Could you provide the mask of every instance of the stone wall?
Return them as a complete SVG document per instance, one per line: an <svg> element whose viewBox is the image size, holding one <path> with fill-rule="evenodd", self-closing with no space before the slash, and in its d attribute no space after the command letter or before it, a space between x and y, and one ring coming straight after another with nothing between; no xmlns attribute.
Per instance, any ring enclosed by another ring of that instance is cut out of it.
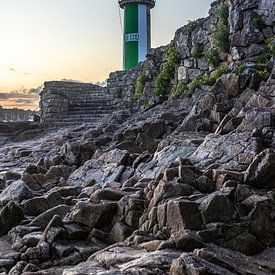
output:
<svg viewBox="0 0 275 275"><path fill-rule="evenodd" d="M70 102L73 98L78 96L83 93L87 92L91 92L105 89L97 85L82 83L71 82L59 81L53 81L44 83L44 88L40 94L40 101L41 117L44 122L48 122L62 119L63 116L68 114L68 110Z"/></svg>

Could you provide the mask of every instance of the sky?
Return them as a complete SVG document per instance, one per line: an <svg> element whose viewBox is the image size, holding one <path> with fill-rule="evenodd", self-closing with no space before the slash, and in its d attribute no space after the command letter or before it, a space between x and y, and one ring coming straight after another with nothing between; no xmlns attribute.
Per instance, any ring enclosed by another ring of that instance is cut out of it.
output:
<svg viewBox="0 0 275 275"><path fill-rule="evenodd" d="M25 109L34 109L38 106L39 90L45 81L54 80L75 80L83 82L100 82L105 80L111 71L122 69L122 33L119 14L123 17L123 11L119 10L118 0L0 0L0 105L9 108L15 107ZM206 17L212 0L156 0L156 6L152 11L152 48L168 44L173 38L175 31L189 20Z"/></svg>

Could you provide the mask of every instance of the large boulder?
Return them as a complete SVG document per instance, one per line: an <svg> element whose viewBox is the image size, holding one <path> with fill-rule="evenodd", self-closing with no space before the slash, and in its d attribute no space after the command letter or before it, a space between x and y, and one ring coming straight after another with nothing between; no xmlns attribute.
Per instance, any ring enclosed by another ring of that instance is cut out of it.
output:
<svg viewBox="0 0 275 275"><path fill-rule="evenodd" d="M83 201L79 201L75 206L69 215L68 218L73 221L82 224L91 228L98 227L102 227L106 225L110 225L117 210L117 204L113 202L91 203L93 202Z"/></svg>
<svg viewBox="0 0 275 275"><path fill-rule="evenodd" d="M12 228L20 223L24 217L24 212L22 208L18 206L15 202L11 201L0 211L0 236L4 235L8 233L11 228L12 230Z"/></svg>
<svg viewBox="0 0 275 275"><path fill-rule="evenodd" d="M68 179L68 184L74 186L80 186L88 182L94 181L96 183L103 185L110 182L115 181L119 181L120 178L125 169L125 165L127 164L128 159L130 155L128 151L119 149L115 149L103 154L99 158L90 160L73 172Z"/></svg>
<svg viewBox="0 0 275 275"><path fill-rule="evenodd" d="M195 165L205 169L231 170L242 171L246 170L247 168L253 160L254 157L258 154L262 147L258 140L252 136L251 132L244 132L242 133L232 133L225 135L221 135L211 134L206 137L205 140L192 155L191 159L195 164Z"/></svg>
<svg viewBox="0 0 275 275"><path fill-rule="evenodd" d="M255 157L252 163L251 163L246 171L245 176L244 182L249 185L256 187L261 188L268 186L268 187L273 188L275 187L275 154L273 150L271 149L265 149L265 150Z"/></svg>
<svg viewBox="0 0 275 275"><path fill-rule="evenodd" d="M171 231L178 231L186 229L194 230L198 230L201 228L202 224L202 219L201 214L199 210L198 205L196 202L181 199L179 200L171 200L168 202L167 209L167 224Z"/></svg>
<svg viewBox="0 0 275 275"><path fill-rule="evenodd" d="M205 198L204 198L199 207L201 211L202 217L205 224L215 222L224 222L232 220L235 212L234 205L222 192L217 191L209 195Z"/></svg>
<svg viewBox="0 0 275 275"><path fill-rule="evenodd" d="M33 193L31 189L26 185L26 183L20 180L19 180L12 183L1 192L0 197L0 203L5 204L9 202L9 201L13 201L20 202L25 199L29 199L33 197Z"/></svg>
<svg viewBox="0 0 275 275"><path fill-rule="evenodd" d="M158 204L162 201L169 199L167 198L183 196L188 196L192 195L193 191L193 188L189 185L177 182L170 182L160 181L155 190L154 191L153 197L150 203L150 207L156 206Z"/></svg>

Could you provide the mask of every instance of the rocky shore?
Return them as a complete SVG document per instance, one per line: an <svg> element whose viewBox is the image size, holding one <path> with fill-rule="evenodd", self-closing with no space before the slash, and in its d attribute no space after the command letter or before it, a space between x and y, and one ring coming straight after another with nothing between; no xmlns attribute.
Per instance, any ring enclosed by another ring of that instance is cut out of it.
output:
<svg viewBox="0 0 275 275"><path fill-rule="evenodd" d="M224 275L237 274L275 274L275 103L274 35L274 1L263 0L243 1L214 1L208 19L199 19L190 31L190 24L177 31L175 40L180 59L170 83L179 91L178 84L189 86L178 96L171 94L162 95L151 94L157 89L158 77L169 60L169 54L162 49L155 49L155 55L148 57L146 72L148 78L141 96L136 89L132 104L127 104L95 123L88 123L56 129L44 128L42 132L36 131L30 140L30 134L21 133L20 142L6 136L0 148L0 275L34 274L67 275L98 274L102 275L141 274L197 275L216 274ZM213 81L192 77L191 72L213 75L217 69L211 68L204 56L191 57L192 38L199 39L208 51L212 29L207 35L203 35L206 23L217 24L214 10L228 4L232 30L229 37L230 53L220 53L221 64L229 67ZM260 47L262 51L273 50L263 70L255 60L262 54ZM252 18L256 11L261 15L263 25L261 31L252 25ZM258 34L257 38L248 36L253 30ZM265 47L264 37L273 43ZM191 61L197 64L195 68L188 67ZM194 80L201 81L193 90ZM249 44L236 47L237 42ZM45 92L50 99L51 89ZM157 61L161 51L163 58ZM49 99L47 109L52 106ZM189 35L184 38L188 28Z"/></svg>

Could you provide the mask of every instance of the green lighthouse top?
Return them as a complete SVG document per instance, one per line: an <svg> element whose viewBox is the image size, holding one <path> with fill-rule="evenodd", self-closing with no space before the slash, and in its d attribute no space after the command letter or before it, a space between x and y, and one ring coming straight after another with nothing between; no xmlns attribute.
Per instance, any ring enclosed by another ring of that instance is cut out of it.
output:
<svg viewBox="0 0 275 275"><path fill-rule="evenodd" d="M119 4L121 8L124 8L126 5L131 4L143 4L149 6L150 8L154 8L156 0L119 0Z"/></svg>

